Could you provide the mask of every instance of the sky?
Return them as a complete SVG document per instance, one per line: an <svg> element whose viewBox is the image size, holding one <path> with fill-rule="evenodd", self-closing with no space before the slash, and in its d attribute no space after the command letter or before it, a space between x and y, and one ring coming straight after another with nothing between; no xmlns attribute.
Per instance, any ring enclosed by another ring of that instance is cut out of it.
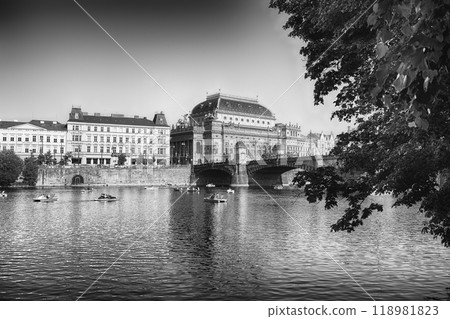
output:
<svg viewBox="0 0 450 319"><path fill-rule="evenodd" d="M33 119L66 122L72 106L81 107L84 112L106 115L114 113L152 117L157 112L164 111L169 124L173 124L197 104L205 100L207 94L220 92L240 96L255 98L274 113L279 123L300 123L303 133L313 132L338 133L347 129L349 124L329 120L334 107L331 98L326 98L325 105L313 106L313 83L303 77L305 58L298 54L303 42L288 36L289 31L282 28L288 17L269 7L269 0L81 0L77 1L142 67L141 69L73 0L0 0L0 119L26 121ZM299 81L280 97L283 92L300 76Z"/></svg>

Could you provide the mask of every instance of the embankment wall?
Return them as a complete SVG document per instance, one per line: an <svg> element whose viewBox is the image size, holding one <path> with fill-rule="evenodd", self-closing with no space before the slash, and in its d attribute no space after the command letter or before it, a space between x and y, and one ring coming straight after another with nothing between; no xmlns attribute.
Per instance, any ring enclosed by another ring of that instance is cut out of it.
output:
<svg viewBox="0 0 450 319"><path fill-rule="evenodd" d="M52 167L40 168L38 174L38 180L36 186L67 186L76 184L91 185L100 185L104 184L113 185L164 185L169 183L174 184L188 184L190 175L190 166L182 166L180 167L167 167L118 168L82 167L69 167L71 168Z"/></svg>

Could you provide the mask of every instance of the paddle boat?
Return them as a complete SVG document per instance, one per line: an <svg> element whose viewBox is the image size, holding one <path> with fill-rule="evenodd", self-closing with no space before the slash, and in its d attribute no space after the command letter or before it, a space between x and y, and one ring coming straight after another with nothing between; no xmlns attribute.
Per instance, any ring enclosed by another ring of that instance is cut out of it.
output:
<svg viewBox="0 0 450 319"><path fill-rule="evenodd" d="M209 183L205 186L208 188L212 188L216 186L215 185L211 183Z"/></svg>
<svg viewBox="0 0 450 319"><path fill-rule="evenodd" d="M87 187L83 189L82 192L83 193L92 192L93 190L93 188L91 187Z"/></svg>
<svg viewBox="0 0 450 319"><path fill-rule="evenodd" d="M37 197L33 198L33 201L36 202L52 202L57 200L57 198L55 194L42 194Z"/></svg>
<svg viewBox="0 0 450 319"><path fill-rule="evenodd" d="M117 198L114 196L104 193L103 193L96 199L94 200L97 201L101 201L106 202L117 201Z"/></svg>
<svg viewBox="0 0 450 319"><path fill-rule="evenodd" d="M227 199L223 198L222 195L216 193L208 197L205 197L204 200L206 202L219 203L223 203L227 201Z"/></svg>
<svg viewBox="0 0 450 319"><path fill-rule="evenodd" d="M0 194L0 197L7 197L7 193L4 192L6 191L2 191Z"/></svg>
<svg viewBox="0 0 450 319"><path fill-rule="evenodd" d="M199 192L200 190L200 188L198 187L188 187L187 190L187 192Z"/></svg>
<svg viewBox="0 0 450 319"><path fill-rule="evenodd" d="M236 191L230 188L228 190L227 188L227 193L233 193Z"/></svg>
<svg viewBox="0 0 450 319"><path fill-rule="evenodd" d="M283 188L283 186L281 185L275 185L274 188L276 190L282 190Z"/></svg>
<svg viewBox="0 0 450 319"><path fill-rule="evenodd" d="M156 188L152 186L147 186L145 187L144 188L144 189L149 190L155 190Z"/></svg>
<svg viewBox="0 0 450 319"><path fill-rule="evenodd" d="M175 186L174 191L182 192L183 190L183 188L181 187L176 187Z"/></svg>

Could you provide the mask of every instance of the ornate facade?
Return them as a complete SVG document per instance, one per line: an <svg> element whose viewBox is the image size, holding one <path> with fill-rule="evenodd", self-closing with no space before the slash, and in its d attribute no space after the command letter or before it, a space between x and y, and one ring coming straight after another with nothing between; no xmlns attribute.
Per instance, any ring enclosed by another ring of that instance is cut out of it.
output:
<svg viewBox="0 0 450 319"><path fill-rule="evenodd" d="M317 146L317 142L302 135L300 126L296 125L276 123L276 118L272 112L260 104L257 99L246 98L218 93L207 96L206 100L195 106L190 115L185 115L184 119L178 121L177 125L172 127L171 134L171 147L170 151L172 164L185 164L190 163L199 164L207 162L222 162L238 160L243 161L243 157L248 160L274 157L279 156L304 156L321 154ZM244 153L238 149L245 149Z"/></svg>

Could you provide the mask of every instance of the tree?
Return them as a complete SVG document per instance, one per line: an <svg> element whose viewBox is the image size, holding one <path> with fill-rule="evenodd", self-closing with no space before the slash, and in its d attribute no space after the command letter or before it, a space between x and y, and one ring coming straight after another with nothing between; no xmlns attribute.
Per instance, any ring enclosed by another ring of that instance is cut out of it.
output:
<svg viewBox="0 0 450 319"><path fill-rule="evenodd" d="M420 209L429 219L423 231L440 238L444 246L450 246L450 181L447 177L450 170L450 79L448 67L450 60L450 0L380 0L376 2L365 0L314 1L300 0L271 0L270 6L290 15L285 27L291 29L290 36L301 38L306 44L300 51L307 59L307 76L315 81L314 96L316 104L323 103L323 97L333 91L339 91L335 100L336 110L332 116L345 121L355 121L357 129L339 135L337 145L333 152L338 158L339 169L323 168L316 171L297 175L295 182L299 186L304 186L309 201L325 199L325 208L337 206L337 196L343 196L347 201L347 207L343 216L332 226L332 230L352 231L375 211L381 211L383 206L376 204L364 205L364 200L372 193L392 193L396 198L394 206L402 205L411 206L420 202ZM349 172L361 172L354 178L344 178Z"/></svg>
<svg viewBox="0 0 450 319"><path fill-rule="evenodd" d="M44 164L49 165L54 165L56 161L56 160L53 156L53 155L50 150L48 151L44 154Z"/></svg>
<svg viewBox="0 0 450 319"><path fill-rule="evenodd" d="M56 160L50 150L46 152L46 153L38 155L37 160L38 165L52 165L56 164Z"/></svg>
<svg viewBox="0 0 450 319"><path fill-rule="evenodd" d="M42 165L45 164L45 155L41 153L40 153L37 158L36 160L38 165Z"/></svg>
<svg viewBox="0 0 450 319"><path fill-rule="evenodd" d="M71 152L67 152L67 154L66 152L61 160L60 159L59 165L64 166L68 164L69 160L71 160L72 157L72 153Z"/></svg>
<svg viewBox="0 0 450 319"><path fill-rule="evenodd" d="M126 155L124 153L120 153L118 156L118 165L120 166L125 164L126 160Z"/></svg>
<svg viewBox="0 0 450 319"><path fill-rule="evenodd" d="M23 182L30 186L35 186L37 182L38 174L38 167L39 167L37 159L33 156L24 159L24 166L22 174L23 176Z"/></svg>
<svg viewBox="0 0 450 319"><path fill-rule="evenodd" d="M11 150L0 151L0 187L7 187L16 181L20 174L22 170L23 166L23 161Z"/></svg>

